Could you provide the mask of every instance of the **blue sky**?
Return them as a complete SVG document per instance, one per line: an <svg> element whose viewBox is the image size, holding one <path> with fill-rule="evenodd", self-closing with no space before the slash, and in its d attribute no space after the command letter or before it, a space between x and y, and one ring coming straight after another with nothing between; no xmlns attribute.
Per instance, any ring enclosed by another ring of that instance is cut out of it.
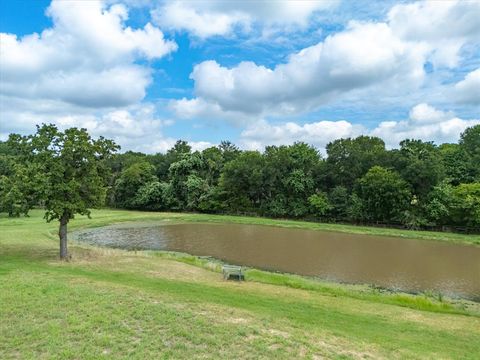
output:
<svg viewBox="0 0 480 360"><path fill-rule="evenodd" d="M323 149L328 142L338 138L364 134L382 137L389 147L395 147L402 138L418 138L439 143L456 141L465 127L480 124L480 1L445 1L441 2L308 0L276 1L226 1L214 0L180 1L113 0L63 1L0 1L0 137L4 139L11 132L30 133L41 122L55 123L62 128L73 126L86 127L93 135L114 138L123 148L148 152L166 151L177 139L186 139L198 150L227 139L246 149L261 149L266 145L304 141Z"/></svg>

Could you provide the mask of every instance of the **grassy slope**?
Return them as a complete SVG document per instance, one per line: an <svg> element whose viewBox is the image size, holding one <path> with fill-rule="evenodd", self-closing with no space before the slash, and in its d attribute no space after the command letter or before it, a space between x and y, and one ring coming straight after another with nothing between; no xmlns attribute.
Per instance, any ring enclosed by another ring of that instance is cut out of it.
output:
<svg viewBox="0 0 480 360"><path fill-rule="evenodd" d="M34 211L31 218L12 219L0 218L0 358L145 358L162 356L166 358L294 358L298 357L357 358L361 357L398 358L478 358L480 354L480 318L477 314L426 298L370 293L361 289L318 283L300 278L255 272L248 274L251 279L266 282L273 282L304 288L299 289L256 282L235 283L222 281L218 273L202 268L210 265L193 257L145 252L134 253L75 245L70 248L74 258L69 264L57 261L56 224L44 224L39 211ZM231 219L189 215L169 215L108 210L95 212L92 220L80 218L73 222L71 228L98 226L120 221L161 219L166 216L198 221ZM272 223L272 220L252 219L256 222ZM248 218L234 218L233 221L247 221Z"/></svg>

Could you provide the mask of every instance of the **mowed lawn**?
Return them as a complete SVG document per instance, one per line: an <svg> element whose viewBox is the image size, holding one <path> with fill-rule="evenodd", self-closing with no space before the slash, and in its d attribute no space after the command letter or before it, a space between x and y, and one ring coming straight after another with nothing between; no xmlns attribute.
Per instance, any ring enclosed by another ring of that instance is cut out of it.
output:
<svg viewBox="0 0 480 360"><path fill-rule="evenodd" d="M300 278L252 271L248 281L241 283L224 281L219 273L207 268L214 266L191 257L149 252L131 252L98 248L69 243L73 260L67 263L58 261L57 223L45 224L40 210L34 210L29 218L10 219L2 215L0 219L0 359L83 359L120 358L136 359L167 358L289 359L298 358L383 358L480 359L480 315L477 307L466 308L438 299L417 296L389 294L340 285L329 285ZM122 221L175 219L183 221L228 221L247 222L248 218L134 212L114 210L99 210L92 213L92 219L80 217L70 223L70 229L105 225ZM438 240L463 241L461 236L438 234ZM283 226L302 226L300 222L284 222ZM465 242L477 243L478 237L465 237ZM275 225L271 220L252 219L251 222L270 222ZM422 232L418 237L429 238Z"/></svg>

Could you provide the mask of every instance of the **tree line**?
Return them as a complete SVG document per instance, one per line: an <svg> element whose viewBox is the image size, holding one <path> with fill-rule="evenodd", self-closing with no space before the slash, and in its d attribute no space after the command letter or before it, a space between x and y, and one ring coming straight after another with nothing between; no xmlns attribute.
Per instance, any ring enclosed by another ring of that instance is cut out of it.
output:
<svg viewBox="0 0 480 360"><path fill-rule="evenodd" d="M84 174L95 182L104 181L103 186L87 186L76 180L48 190L53 192L62 191L69 196L102 188L102 204L112 207L156 211L181 211L256 215L260 216L369 224L388 224L414 228L439 228L443 227L464 228L471 231L480 229L480 125L465 129L457 143L436 144L419 140L407 139L400 142L398 149L387 150L384 141L378 137L362 136L331 141L326 147L326 157L314 147L300 141L292 145L268 146L262 151L244 151L227 141L201 151L193 151L187 142L180 140L166 153L148 154L130 151L113 154L117 147L111 142L101 142L110 155L103 158L101 167ZM0 143L0 210L14 216L39 203L36 186L30 186L32 176L42 177L45 170L37 163L38 170L25 170L25 138L13 133L6 142ZM82 160L75 159L78 154L70 154L67 162L83 164ZM61 171L56 176L69 176ZM44 140L47 152L49 140ZM30 156L38 156L30 149Z"/></svg>

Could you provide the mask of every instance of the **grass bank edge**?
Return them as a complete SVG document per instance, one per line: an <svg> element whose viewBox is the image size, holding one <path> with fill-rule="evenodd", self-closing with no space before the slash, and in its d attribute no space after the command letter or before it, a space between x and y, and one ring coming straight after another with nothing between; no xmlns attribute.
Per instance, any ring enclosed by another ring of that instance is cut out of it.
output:
<svg viewBox="0 0 480 360"><path fill-rule="evenodd" d="M247 268L245 279L249 281L271 285L282 286L315 292L323 295L337 297L347 297L367 301L398 306L423 311L480 317L480 305L471 301L459 299L452 299L444 297L439 294L426 292L415 294L393 291L368 285L347 284L330 282L324 280L286 273L271 272L253 268ZM220 273L224 262L208 257L201 257L179 252L165 251L142 251L147 255L184 263Z"/></svg>

